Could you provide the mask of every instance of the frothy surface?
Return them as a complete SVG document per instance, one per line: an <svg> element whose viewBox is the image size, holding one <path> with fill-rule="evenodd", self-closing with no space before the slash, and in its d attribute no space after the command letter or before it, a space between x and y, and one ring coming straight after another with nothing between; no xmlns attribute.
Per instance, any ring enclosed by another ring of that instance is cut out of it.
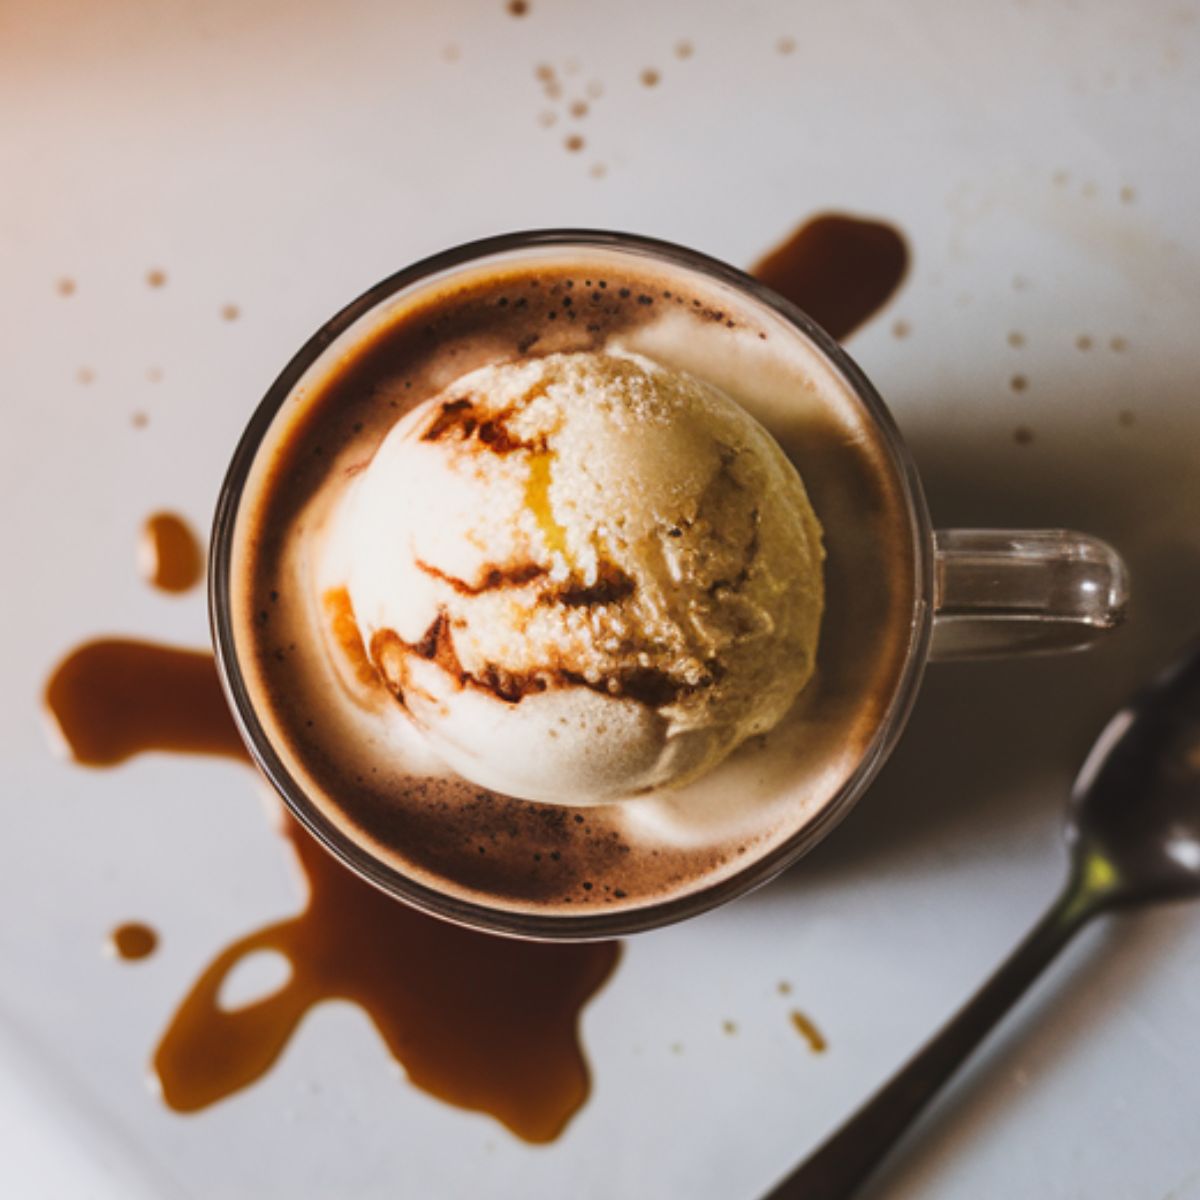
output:
<svg viewBox="0 0 1200 1200"><path fill-rule="evenodd" d="M821 813L854 772L897 691L911 632L914 552L903 489L862 405L825 359L787 321L716 279L621 252L547 248L498 264L482 264L395 297L334 342L297 385L269 428L247 482L234 533L231 599L238 658L260 722L278 757L326 820L403 879L401 891L427 888L462 902L522 914L576 917L672 900L726 879L781 848ZM707 381L733 396L772 433L798 468L826 533L826 612L814 680L772 733L749 742L711 773L682 789L585 810L514 800L465 783L437 763L355 651L337 600L314 587L320 538L339 499L399 417L468 371L494 363L575 351L631 351Z"/></svg>

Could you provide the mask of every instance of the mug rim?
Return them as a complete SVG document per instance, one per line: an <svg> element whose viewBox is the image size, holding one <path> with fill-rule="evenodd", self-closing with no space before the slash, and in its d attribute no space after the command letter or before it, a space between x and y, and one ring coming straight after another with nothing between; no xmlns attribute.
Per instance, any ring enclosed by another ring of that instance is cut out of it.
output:
<svg viewBox="0 0 1200 1200"><path fill-rule="evenodd" d="M923 675L931 640L934 553L932 527L919 476L896 422L870 381L846 351L806 313L747 273L703 253L663 240L630 233L582 228L552 228L520 231L469 241L424 258L384 278L337 311L297 351L268 388L242 432L218 493L210 542L208 580L208 616L219 677L236 726L253 759L296 820L347 868L386 893L428 914L488 932L537 940L594 940L623 936L665 926L715 908L769 882L820 842L854 806L890 754L908 719ZM587 916L517 912L458 897L415 880L377 858L327 816L288 770L263 728L239 664L230 605L234 532L243 492L264 437L297 384L334 341L390 298L430 277L502 253L544 247L573 247L638 253L714 277L774 311L809 340L841 375L874 422L904 496L913 553L914 592L908 643L902 670L870 741L849 777L812 818L772 849L725 878L685 894L623 910L598 912Z"/></svg>

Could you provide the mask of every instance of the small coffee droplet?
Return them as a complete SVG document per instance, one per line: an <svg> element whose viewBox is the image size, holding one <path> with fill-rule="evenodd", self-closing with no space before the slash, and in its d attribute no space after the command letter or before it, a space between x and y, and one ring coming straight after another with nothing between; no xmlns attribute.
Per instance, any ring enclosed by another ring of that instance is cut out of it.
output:
<svg viewBox="0 0 1200 1200"><path fill-rule="evenodd" d="M78 382L85 385L90 384L96 379L95 373L90 367L82 367L78 369L76 376Z"/></svg>
<svg viewBox="0 0 1200 1200"><path fill-rule="evenodd" d="M542 63L535 66L535 78L542 82L549 82L555 78L555 70L550 64Z"/></svg>
<svg viewBox="0 0 1200 1200"><path fill-rule="evenodd" d="M671 1052L677 1055L682 1055L684 1048L682 1043L675 1042L671 1046Z"/></svg>
<svg viewBox="0 0 1200 1200"><path fill-rule="evenodd" d="M1032 430L1026 426L1019 426L1014 431L1013 436L1014 440L1018 445L1025 446L1031 444L1034 440L1034 435Z"/></svg>
<svg viewBox="0 0 1200 1200"><path fill-rule="evenodd" d="M544 84L543 89L544 95L548 100L555 101L562 97L563 91L561 84L556 80L551 79Z"/></svg>
<svg viewBox="0 0 1200 1200"><path fill-rule="evenodd" d="M1022 348L1025 344L1025 338L1022 333L1014 331L1009 333L1007 340L1009 346L1013 348Z"/></svg>
<svg viewBox="0 0 1200 1200"><path fill-rule="evenodd" d="M796 48L796 42L793 37L784 35L777 40L776 47L777 51L782 55L789 55L793 53Z"/></svg>
<svg viewBox="0 0 1200 1200"><path fill-rule="evenodd" d="M570 136L565 140L564 144L567 150L571 152L577 152L582 150L585 144L583 138L579 135L575 134Z"/></svg>
<svg viewBox="0 0 1200 1200"><path fill-rule="evenodd" d="M1129 186L1125 186L1120 189L1119 196L1121 203L1133 204L1137 196L1134 188Z"/></svg>
<svg viewBox="0 0 1200 1200"><path fill-rule="evenodd" d="M147 272L146 279L146 283L152 288L160 288L166 285L167 279L165 271L156 268Z"/></svg>
<svg viewBox="0 0 1200 1200"><path fill-rule="evenodd" d="M154 952L158 942L158 935L151 927L138 922L131 922L120 925L110 933L108 944L111 953L126 961L139 960L147 957Z"/></svg>
<svg viewBox="0 0 1200 1200"><path fill-rule="evenodd" d="M577 118L582 118L588 114L588 106L586 101L577 100L571 103L569 110L571 116Z"/></svg>
<svg viewBox="0 0 1200 1200"><path fill-rule="evenodd" d="M1091 349L1093 345L1093 340L1089 335L1081 334L1076 338L1075 345L1081 351L1086 351Z"/></svg>
<svg viewBox="0 0 1200 1200"><path fill-rule="evenodd" d="M1111 337L1109 344L1112 351L1120 353L1124 351L1128 346L1127 339L1118 335Z"/></svg>
<svg viewBox="0 0 1200 1200"><path fill-rule="evenodd" d="M1027 377L1021 374L1014 374L1010 380L1010 387L1015 392L1023 392L1028 386L1028 381Z"/></svg>
<svg viewBox="0 0 1200 1200"><path fill-rule="evenodd" d="M899 319L892 325L892 333L898 339L904 339L911 333L911 325L905 320Z"/></svg>
<svg viewBox="0 0 1200 1200"><path fill-rule="evenodd" d="M824 1053L828 1047L827 1041L810 1018L798 1010L792 1010L790 1017L793 1026L807 1042L813 1053Z"/></svg>
<svg viewBox="0 0 1200 1200"><path fill-rule="evenodd" d="M782 996L790 995L792 991L792 986L789 981L780 981L777 987L778 993Z"/></svg>
<svg viewBox="0 0 1200 1200"><path fill-rule="evenodd" d="M694 46L689 40L680 40L675 47L675 54L678 59L685 60L691 58L694 52Z"/></svg>
<svg viewBox="0 0 1200 1200"><path fill-rule="evenodd" d="M550 128L557 122L557 114L550 110L544 110L539 116L538 120L539 124L542 128Z"/></svg>
<svg viewBox="0 0 1200 1200"><path fill-rule="evenodd" d="M1118 424L1123 427L1131 427L1135 422L1135 414L1130 410L1121 410L1118 414Z"/></svg>
<svg viewBox="0 0 1200 1200"><path fill-rule="evenodd" d="M240 314L240 310L238 306L234 304L226 304L221 309L221 317L225 320L231 322L237 320Z"/></svg>
<svg viewBox="0 0 1200 1200"><path fill-rule="evenodd" d="M159 367L154 366L147 369L146 374L147 381L152 382L160 382L163 377L163 370Z"/></svg>
<svg viewBox="0 0 1200 1200"><path fill-rule="evenodd" d="M640 77L643 85L647 87L655 87L660 81L660 75L658 71L652 68L647 68L642 72Z"/></svg>
<svg viewBox="0 0 1200 1200"><path fill-rule="evenodd" d="M732 1036L737 1033L737 1026L735 1022L731 1020L725 1020L722 1024L723 1031L728 1035Z"/></svg>
<svg viewBox="0 0 1200 1200"><path fill-rule="evenodd" d="M460 48L455 44L448 44L443 48L442 55L443 59L447 62L457 62L461 56Z"/></svg>
<svg viewBox="0 0 1200 1200"><path fill-rule="evenodd" d="M1065 186L1069 181L1069 173L1065 170L1060 169L1054 172L1052 176L1052 182L1057 186Z"/></svg>
<svg viewBox="0 0 1200 1200"><path fill-rule="evenodd" d="M139 429L145 428L149 422L149 417L144 411L135 411L131 417L131 423L134 428Z"/></svg>
<svg viewBox="0 0 1200 1200"><path fill-rule="evenodd" d="M76 290L76 284L74 280L70 278L64 277L57 282L56 289L59 295L64 297L68 297L74 294Z"/></svg>
<svg viewBox="0 0 1200 1200"><path fill-rule="evenodd" d="M188 590L201 580L204 570L203 554L199 542L186 522L175 514L163 512L154 514L144 523L138 545L138 560L142 576L153 586L165 592L180 593Z"/></svg>
<svg viewBox="0 0 1200 1200"><path fill-rule="evenodd" d="M509 13L515 17L522 17L528 14L530 6L527 0L509 0L507 7Z"/></svg>
<svg viewBox="0 0 1200 1200"><path fill-rule="evenodd" d="M597 179L601 179L605 177L607 173L607 168L604 163L596 162L590 169L589 173L592 178Z"/></svg>

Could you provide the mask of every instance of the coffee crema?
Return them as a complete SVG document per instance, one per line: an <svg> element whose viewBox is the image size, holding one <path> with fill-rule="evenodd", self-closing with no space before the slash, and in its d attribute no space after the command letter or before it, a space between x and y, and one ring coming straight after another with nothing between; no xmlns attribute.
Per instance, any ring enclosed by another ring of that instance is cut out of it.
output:
<svg viewBox="0 0 1200 1200"><path fill-rule="evenodd" d="M905 488L872 414L832 364L784 315L720 277L642 254L591 246L545 246L508 261L479 262L422 282L383 301L332 342L286 395L258 448L239 502L230 556L229 615L237 674L245 688L242 714L302 798L305 820L387 885L419 905L471 921L483 910L527 917L578 918L669 903L728 880L776 853L818 817L859 767L903 679L913 619L914 548ZM734 397L771 432L798 468L826 533L826 609L815 677L781 725L748 743L712 773L685 787L584 809L515 800L469 784L438 764L366 660L343 600L323 594L316 565L336 503L398 418L466 373L484 365L558 352L628 350L703 379Z"/></svg>

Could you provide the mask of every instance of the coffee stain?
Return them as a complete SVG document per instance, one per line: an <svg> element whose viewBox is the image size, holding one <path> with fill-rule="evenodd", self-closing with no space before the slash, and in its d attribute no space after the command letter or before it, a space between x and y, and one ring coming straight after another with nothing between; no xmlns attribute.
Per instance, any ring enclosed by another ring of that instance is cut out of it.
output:
<svg viewBox="0 0 1200 1200"><path fill-rule="evenodd" d="M164 287L167 282L167 274L161 269L155 268L148 271L146 275L146 282L149 287L156 289Z"/></svg>
<svg viewBox="0 0 1200 1200"><path fill-rule="evenodd" d="M59 295L65 298L74 294L77 290L77 286L74 280L68 277L64 277L59 279L56 285L56 290Z"/></svg>
<svg viewBox="0 0 1200 1200"><path fill-rule="evenodd" d="M1011 378L1009 383L1010 389L1014 392L1022 392L1027 389L1029 381L1026 375L1020 374L1014 374Z"/></svg>
<svg viewBox="0 0 1200 1200"><path fill-rule="evenodd" d="M158 946L158 935L154 929L142 922L128 922L117 927L110 933L108 943L112 953L123 960L132 961L144 959L152 954Z"/></svg>
<svg viewBox="0 0 1200 1200"><path fill-rule="evenodd" d="M217 755L243 759L246 751L229 714L210 654L130 639L103 639L85 643L68 654L53 671L44 692L44 704L70 757L82 766L114 766L140 753L152 751Z"/></svg>
<svg viewBox="0 0 1200 1200"><path fill-rule="evenodd" d="M827 1040L810 1018L799 1010L793 1009L790 1013L790 1020L794 1028L807 1042L813 1053L818 1054L824 1053L828 1048Z"/></svg>
<svg viewBox="0 0 1200 1200"><path fill-rule="evenodd" d="M168 512L158 512L148 517L142 528L138 545L138 560L142 575L151 585L162 591L178 594L189 590L200 581L204 573L204 562L201 546L196 536L182 517Z"/></svg>
<svg viewBox="0 0 1200 1200"><path fill-rule="evenodd" d="M643 85L648 88L657 86L661 79L660 73L656 69L650 68L643 70L640 76L640 80Z"/></svg>
<svg viewBox="0 0 1200 1200"><path fill-rule="evenodd" d="M903 235L890 224L836 213L824 213L810 219L750 269L753 276L804 311L836 339L844 340L887 303L908 271L909 251Z"/></svg>
<svg viewBox="0 0 1200 1200"><path fill-rule="evenodd" d="M322 849L289 815L280 827L307 884L307 900L298 914L239 938L206 967L178 1008L152 1055L163 1102L178 1112L196 1112L259 1080L279 1057L308 1011L326 1000L347 1000L363 1008L414 1086L452 1105L488 1113L526 1141L542 1143L555 1139L587 1099L591 1080L576 1029L582 1008L613 972L619 956L618 943L546 944L503 939L454 926L414 911L361 880ZM142 752L216 753L246 761L247 755L225 704L212 655L126 639L90 642L65 657L46 687L46 704L74 761L86 766L109 766ZM262 952L280 953L291 967L289 978L271 993L232 1010L219 1003L222 985L239 964Z"/></svg>
<svg viewBox="0 0 1200 1200"><path fill-rule="evenodd" d="M220 311L220 315L225 321L230 322L236 321L240 315L240 309L238 305L231 303L224 304Z"/></svg>

